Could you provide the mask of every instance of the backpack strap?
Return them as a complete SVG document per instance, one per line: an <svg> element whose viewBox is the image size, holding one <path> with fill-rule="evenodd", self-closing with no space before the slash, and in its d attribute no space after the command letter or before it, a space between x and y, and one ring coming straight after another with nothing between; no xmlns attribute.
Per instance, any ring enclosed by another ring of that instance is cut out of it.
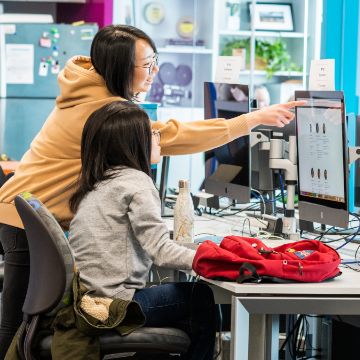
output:
<svg viewBox="0 0 360 360"><path fill-rule="evenodd" d="M257 272L255 266L249 263L245 262L241 265L241 266L239 270L239 275L236 280L237 283L242 283L248 281L254 282L258 283L261 282L261 278Z"/></svg>

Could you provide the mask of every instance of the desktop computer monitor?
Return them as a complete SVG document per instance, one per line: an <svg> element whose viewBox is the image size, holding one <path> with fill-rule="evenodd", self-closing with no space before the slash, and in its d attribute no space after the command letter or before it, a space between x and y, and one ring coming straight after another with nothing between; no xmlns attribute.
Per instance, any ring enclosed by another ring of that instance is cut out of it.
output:
<svg viewBox="0 0 360 360"><path fill-rule="evenodd" d="M337 91L295 91L295 100L307 100L307 104L296 108L296 126L298 159L299 219L341 227L347 227L348 223L348 165L345 108L343 92Z"/></svg>
<svg viewBox="0 0 360 360"><path fill-rule="evenodd" d="M358 204L359 206L357 195L357 189L356 178L357 168L359 165L359 161L356 161L349 164L348 190L348 203L349 213L359 213L359 209ZM357 126L356 121L356 117L354 113L346 113L347 137L347 143L348 147L355 147L357 142L356 136Z"/></svg>
<svg viewBox="0 0 360 360"><path fill-rule="evenodd" d="M234 140L227 144L212 150L205 153L205 159L206 163L205 170L206 171L204 185L205 191L211 194L228 197L234 200L245 203L250 201L250 140L249 136L245 136ZM249 112L250 107L249 100L249 88L247 85L204 82L204 101L205 119L214 118L222 118L229 119Z"/></svg>

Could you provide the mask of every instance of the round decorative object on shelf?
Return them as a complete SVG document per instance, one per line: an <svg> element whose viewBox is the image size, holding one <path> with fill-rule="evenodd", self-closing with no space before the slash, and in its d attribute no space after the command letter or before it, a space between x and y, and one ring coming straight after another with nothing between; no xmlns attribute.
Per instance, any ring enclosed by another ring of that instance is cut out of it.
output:
<svg viewBox="0 0 360 360"><path fill-rule="evenodd" d="M192 77L192 72L191 68L187 65L181 64L176 69L176 84L182 86L186 86L191 83Z"/></svg>
<svg viewBox="0 0 360 360"><path fill-rule="evenodd" d="M156 25L160 24L163 21L165 17L165 8L162 3L154 2L149 2L144 8L144 17L145 19L149 24Z"/></svg>
<svg viewBox="0 0 360 360"><path fill-rule="evenodd" d="M197 30L196 24L191 16L184 16L179 19L176 27L178 35L183 38L188 39L192 39L195 34L196 34Z"/></svg>
<svg viewBox="0 0 360 360"><path fill-rule="evenodd" d="M164 93L163 85L158 77L155 78L150 90L149 99L150 101L160 103L162 100Z"/></svg>
<svg viewBox="0 0 360 360"><path fill-rule="evenodd" d="M176 83L176 69L174 65L172 63L168 62L165 62L161 64L159 71L159 77L163 84L167 84L172 85Z"/></svg>

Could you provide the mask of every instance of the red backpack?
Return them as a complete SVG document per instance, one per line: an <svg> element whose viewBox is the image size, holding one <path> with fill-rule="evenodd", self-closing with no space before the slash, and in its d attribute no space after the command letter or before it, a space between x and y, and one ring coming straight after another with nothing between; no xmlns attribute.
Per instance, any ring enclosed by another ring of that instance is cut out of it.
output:
<svg viewBox="0 0 360 360"><path fill-rule="evenodd" d="M268 247L260 239L235 236L227 236L221 241L220 246L210 241L205 241L198 248L193 263L193 268L196 273L206 278L229 280L240 282L248 281L257 282L265 281L282 282L296 281L301 282L319 282L339 276L341 272L338 267L340 263L340 257L336 250L316 240L303 240L282 245L272 248Z"/></svg>

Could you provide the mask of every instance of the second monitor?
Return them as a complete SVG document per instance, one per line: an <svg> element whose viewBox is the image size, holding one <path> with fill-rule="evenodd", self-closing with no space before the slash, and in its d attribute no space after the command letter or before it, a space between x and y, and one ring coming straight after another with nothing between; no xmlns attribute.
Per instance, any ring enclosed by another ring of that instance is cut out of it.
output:
<svg viewBox="0 0 360 360"><path fill-rule="evenodd" d="M205 191L214 195L223 196L245 203L250 202L250 141L249 136L245 136L236 139L227 144L212 150L205 153L206 167ZM229 119L249 112L250 108L249 99L249 89L247 85L204 82L204 102L205 118L222 118Z"/></svg>
<svg viewBox="0 0 360 360"><path fill-rule="evenodd" d="M298 163L299 211L300 219L334 226L347 227L348 223L348 165L345 114L345 110L343 93L339 91L295 91L295 100L307 100L307 104L296 108L296 119Z"/></svg>

